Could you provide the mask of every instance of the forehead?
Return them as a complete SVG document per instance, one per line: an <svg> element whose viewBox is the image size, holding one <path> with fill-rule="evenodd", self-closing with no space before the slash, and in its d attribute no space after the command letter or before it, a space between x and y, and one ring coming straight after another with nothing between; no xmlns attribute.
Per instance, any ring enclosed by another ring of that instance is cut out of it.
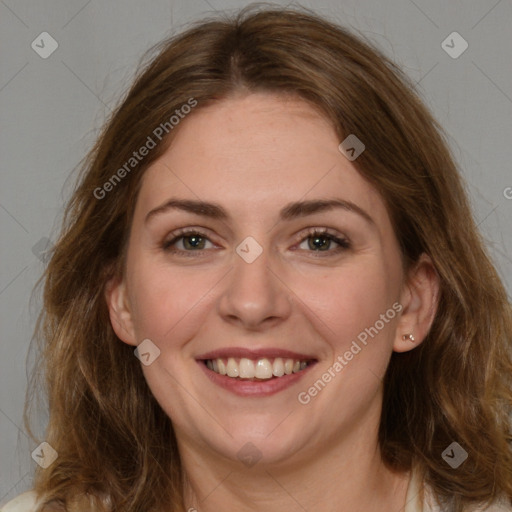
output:
<svg viewBox="0 0 512 512"><path fill-rule="evenodd" d="M198 106L194 112L182 120L168 150L147 169L140 192L139 205L142 210L148 210L171 195L220 202L246 212L263 212L282 204L303 199L323 198L337 196L358 202L360 206L379 215L387 214L380 196L338 149L340 141L330 121L311 105L301 99L267 94L252 94L225 99L204 107Z"/></svg>

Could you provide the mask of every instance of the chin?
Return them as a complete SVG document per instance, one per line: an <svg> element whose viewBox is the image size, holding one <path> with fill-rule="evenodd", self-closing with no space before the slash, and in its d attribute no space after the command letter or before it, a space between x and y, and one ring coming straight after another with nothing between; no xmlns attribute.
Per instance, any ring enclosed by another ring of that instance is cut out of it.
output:
<svg viewBox="0 0 512 512"><path fill-rule="evenodd" d="M288 426L282 429L276 428L278 422L274 422L270 425L266 423L257 429L253 428L248 431L246 426L239 431L230 429L231 438L227 433L222 439L205 439L206 443L226 458L249 467L258 466L257 467L283 465L298 457L307 441L304 437L304 429L301 437L295 436Z"/></svg>

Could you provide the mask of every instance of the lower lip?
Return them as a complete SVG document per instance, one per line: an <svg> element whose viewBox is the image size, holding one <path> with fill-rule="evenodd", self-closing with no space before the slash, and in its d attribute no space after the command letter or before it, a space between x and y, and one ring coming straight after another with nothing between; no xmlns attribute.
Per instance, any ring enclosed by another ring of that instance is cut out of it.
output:
<svg viewBox="0 0 512 512"><path fill-rule="evenodd" d="M300 380L317 362L310 363L304 370L280 377L267 380L258 381L242 380L221 375L207 368L203 361L198 361L199 365L211 381L217 385L239 396L248 397L264 397L273 395L291 386Z"/></svg>

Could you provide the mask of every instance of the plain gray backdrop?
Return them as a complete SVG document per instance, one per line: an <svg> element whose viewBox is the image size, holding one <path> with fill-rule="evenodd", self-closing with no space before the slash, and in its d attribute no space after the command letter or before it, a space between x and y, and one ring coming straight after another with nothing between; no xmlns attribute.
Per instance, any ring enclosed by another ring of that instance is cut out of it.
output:
<svg viewBox="0 0 512 512"><path fill-rule="evenodd" d="M0 285L1 334L0 439L0 506L31 487L35 464L30 453L38 446L27 437L21 419L27 381L27 354L40 304L38 294L29 302L35 284L44 267L44 250L56 239L63 208L76 176L74 170L91 146L106 116L128 86L142 54L156 42L185 28L186 24L218 11L235 10L251 3L240 0L155 0L147 3L140 0L0 0L0 47L1 51L0 110L2 115L0 213L1 264ZM512 0L329 0L301 4L369 37L418 84L423 98L446 131L453 153L466 179L476 219L507 288L512 291L512 222L512 72L511 49ZM44 406L38 423L43 430L45 422ZM29 362L38 356L31 351Z"/></svg>

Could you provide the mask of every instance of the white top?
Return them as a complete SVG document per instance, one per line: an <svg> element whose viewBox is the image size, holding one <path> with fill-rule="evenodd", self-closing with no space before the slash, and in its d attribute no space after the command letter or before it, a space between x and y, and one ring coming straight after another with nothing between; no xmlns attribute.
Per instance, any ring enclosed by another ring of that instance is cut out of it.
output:
<svg viewBox="0 0 512 512"><path fill-rule="evenodd" d="M436 505L432 495L427 488L423 503L421 501L420 492L423 487L418 470L413 469L407 490L405 512L442 512L440 508ZM3 507L0 512L35 512L37 504L36 495L34 491L29 491L18 496ZM498 503L494 504L489 508L484 512L512 512L512 506L508 504L503 500ZM475 509L474 512L478 512L484 509Z"/></svg>
<svg viewBox="0 0 512 512"><path fill-rule="evenodd" d="M35 512L37 503L36 496L35 492L30 491L19 495L3 507L0 512Z"/></svg>
<svg viewBox="0 0 512 512"><path fill-rule="evenodd" d="M422 484L420 471L414 466L409 483L406 496L406 503L404 512L442 512L442 509L438 506L434 496L430 488ZM512 512L512 506L503 499L485 509L485 512ZM472 512L484 512L483 508L477 508L471 507ZM423 502L421 502L421 492L423 489Z"/></svg>

